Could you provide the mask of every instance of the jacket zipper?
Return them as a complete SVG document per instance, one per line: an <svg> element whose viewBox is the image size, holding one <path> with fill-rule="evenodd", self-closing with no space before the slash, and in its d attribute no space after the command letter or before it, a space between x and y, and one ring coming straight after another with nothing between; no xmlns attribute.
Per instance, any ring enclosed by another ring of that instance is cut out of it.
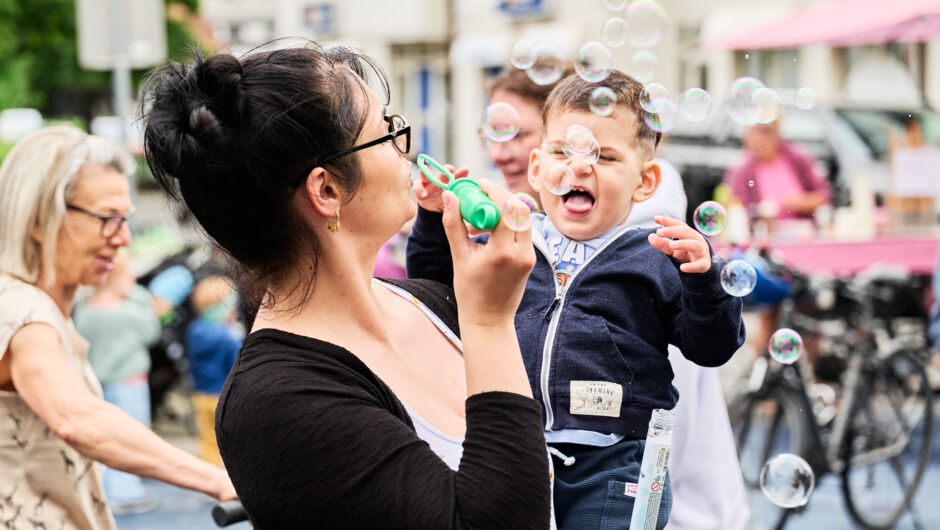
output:
<svg viewBox="0 0 940 530"><path fill-rule="evenodd" d="M564 304L564 300L568 291L573 284L576 276L601 252L627 231L636 227L630 226L624 226L604 241L585 262L570 276L566 287L562 287L555 271L552 270L555 288L555 298L549 308L551 318L544 345L540 377L540 384L543 403L546 412L545 419L545 430L550 432L554 419L554 413L549 396L549 370L557 326ZM536 249L542 253L551 268L552 261L547 248L542 245L540 240L534 241Z"/></svg>

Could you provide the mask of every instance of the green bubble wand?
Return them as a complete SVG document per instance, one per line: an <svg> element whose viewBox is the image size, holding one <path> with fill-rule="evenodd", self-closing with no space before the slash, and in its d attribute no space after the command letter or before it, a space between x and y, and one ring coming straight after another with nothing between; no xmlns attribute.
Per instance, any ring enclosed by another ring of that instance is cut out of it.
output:
<svg viewBox="0 0 940 530"><path fill-rule="evenodd" d="M451 191L458 197L461 216L475 228L482 231L492 230L498 224L500 217L499 208L482 190L477 182L469 178L456 179L453 174L432 158L425 154L419 154L417 160L417 167L428 180L442 189ZM449 183L445 184L431 174L428 165L448 177Z"/></svg>

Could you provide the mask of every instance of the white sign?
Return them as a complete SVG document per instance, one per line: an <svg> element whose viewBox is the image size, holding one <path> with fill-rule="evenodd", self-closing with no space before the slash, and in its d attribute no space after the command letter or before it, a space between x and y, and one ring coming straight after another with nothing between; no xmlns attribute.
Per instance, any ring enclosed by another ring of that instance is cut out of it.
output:
<svg viewBox="0 0 940 530"><path fill-rule="evenodd" d="M165 4L163 0L76 0L79 62L83 68L94 70L112 70L115 66L117 54L114 45L115 29L113 25L115 13L115 4L121 6L125 17L120 28L125 35L126 47L123 51L128 67L136 69L149 68L166 62L167 48L165 13Z"/></svg>
<svg viewBox="0 0 940 530"><path fill-rule="evenodd" d="M929 146L923 147L898 147L892 154L892 192L899 197L936 197L940 191L940 148Z"/></svg>

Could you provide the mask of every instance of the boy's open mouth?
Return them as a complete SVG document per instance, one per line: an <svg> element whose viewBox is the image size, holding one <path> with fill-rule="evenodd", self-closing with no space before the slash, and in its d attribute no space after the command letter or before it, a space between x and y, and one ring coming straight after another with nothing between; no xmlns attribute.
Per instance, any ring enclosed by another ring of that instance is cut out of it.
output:
<svg viewBox="0 0 940 530"><path fill-rule="evenodd" d="M562 204L567 212L572 215L583 215L588 213L593 209L595 202L593 195L587 190L582 188L575 188L570 191L561 197Z"/></svg>

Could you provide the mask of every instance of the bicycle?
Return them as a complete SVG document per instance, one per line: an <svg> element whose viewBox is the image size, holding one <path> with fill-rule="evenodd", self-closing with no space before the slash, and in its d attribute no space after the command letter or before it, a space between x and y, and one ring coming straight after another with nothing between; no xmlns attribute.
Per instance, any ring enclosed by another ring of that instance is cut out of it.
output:
<svg viewBox="0 0 940 530"><path fill-rule="evenodd" d="M842 388L841 400L807 383L807 356L788 366L772 361L767 351L756 359L750 375L747 392L732 413L742 472L751 497L762 499L751 515L776 530L784 527L789 517L805 507L786 509L774 506L760 495L759 474L764 463L773 455L785 452L800 455L810 464L818 480L831 473L841 475L843 497L852 520L867 529L891 528L907 510L917 519L911 503L928 462L933 432L932 393L924 367L929 357L923 329L899 312L893 296L900 284L894 279L876 274L862 275L852 280L841 279L817 280L788 269L765 254L775 272L787 276L791 283L790 293L781 306L778 328L787 327L794 329L823 351L829 369L817 369L816 375Z"/></svg>

